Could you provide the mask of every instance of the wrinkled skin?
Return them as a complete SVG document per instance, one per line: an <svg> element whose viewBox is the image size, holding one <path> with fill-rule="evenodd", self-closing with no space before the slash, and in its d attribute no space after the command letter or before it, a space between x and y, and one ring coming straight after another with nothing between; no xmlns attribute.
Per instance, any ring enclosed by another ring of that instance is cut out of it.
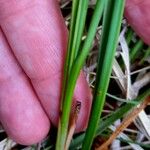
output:
<svg viewBox="0 0 150 150"><path fill-rule="evenodd" d="M0 0L0 120L8 135L18 143L28 145L41 141L48 133L51 123L57 127L59 115L59 104L61 89L62 72L65 58L67 42L67 30L57 2L56 0L9 0ZM91 93L82 71L77 83L73 100L75 101L81 101L81 108L77 123L76 132L84 130L87 124L91 105ZM140 34L140 28L142 31L142 26L140 23L140 27L133 25L132 21L134 20L138 22L140 20L134 14L132 17L133 11L128 7L130 6L134 7L135 0L127 0L127 2L125 14L130 23L139 34L144 38L148 32L143 35Z"/></svg>
<svg viewBox="0 0 150 150"><path fill-rule="evenodd" d="M58 2L53 0L4 0L0 0L0 51L1 49L0 56L0 120L8 135L18 143L28 145L38 142L46 136L50 128L50 124L52 123L56 126L58 122L59 112L59 105L61 85L62 73L66 50L67 42L67 30L59 8ZM82 101L80 113L77 122L76 132L79 132L85 128L89 114L91 102L91 95L90 90L83 74L81 73L75 90L74 101Z"/></svg>

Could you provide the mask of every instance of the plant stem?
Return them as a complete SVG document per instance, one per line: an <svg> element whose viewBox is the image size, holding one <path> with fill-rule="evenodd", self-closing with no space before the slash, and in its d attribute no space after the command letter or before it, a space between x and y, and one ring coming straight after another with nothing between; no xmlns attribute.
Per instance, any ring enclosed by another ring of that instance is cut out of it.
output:
<svg viewBox="0 0 150 150"><path fill-rule="evenodd" d="M64 72L63 85L61 98L60 111L62 111L63 100L64 96L67 83L67 80L71 69L72 63L70 62L73 62L74 56L71 54L75 53L71 51L71 47L72 49L71 45L73 40L75 29L75 24L76 20L77 12L79 1L80 0L75 0L74 2L73 0L72 8L71 19L70 26L69 39L68 43L68 47L67 50L68 48L66 59L64 68Z"/></svg>
<svg viewBox="0 0 150 150"><path fill-rule="evenodd" d="M76 17L75 31L76 31L74 35L74 39L72 43L72 50L74 50L74 61L78 53L80 47L83 31L84 29L86 16L88 7L88 2L87 0L80 0L79 4L78 7L79 5L77 12L78 10L77 19ZM86 1L86 4L85 2Z"/></svg>
<svg viewBox="0 0 150 150"><path fill-rule="evenodd" d="M143 57L140 62L140 64L143 64L146 59L146 58L150 57L150 48L149 46L146 50L146 51Z"/></svg>
<svg viewBox="0 0 150 150"><path fill-rule="evenodd" d="M98 24L102 15L105 0L99 0L96 5L92 19L87 36L82 49L80 53L76 59L75 60L72 66L71 71L67 77L66 79L68 84L62 87L65 87L65 90L62 90L66 93L62 94L63 95L62 112L59 123L57 140L56 145L56 149L59 150L64 149L64 147L66 139L68 129L68 125L70 113L71 106L73 93L78 76L85 60L91 47L96 31ZM87 2L88 4L88 1L84 1L80 0L85 3L84 4L85 6ZM67 58L69 64L70 61L68 60L71 60ZM71 55L67 55L68 57Z"/></svg>
<svg viewBox="0 0 150 150"><path fill-rule="evenodd" d="M137 57L138 53L140 50L140 48L141 50L144 44L142 40L139 40L133 48L133 49L130 50L130 61L133 62Z"/></svg>
<svg viewBox="0 0 150 150"><path fill-rule="evenodd" d="M95 136L98 136L99 135L104 131L112 124L117 120L121 118L132 109L142 102L146 97L150 95L150 91L149 89L135 99L130 101L134 102L131 104L132 103L128 103L122 106L115 111L113 112L108 116L106 116L106 119L100 119L97 131L96 132ZM82 145L83 139L84 141L85 133L84 133L75 138L71 144L71 145L70 149L74 149L79 146Z"/></svg>
<svg viewBox="0 0 150 150"><path fill-rule="evenodd" d="M121 22L123 14L124 6L125 1L119 0L114 0L112 3L112 0L107 0L106 7L106 11L105 11L103 28L102 35L102 39L100 49L99 60L98 65L98 69L96 83L93 101L91 114L88 126L83 144L82 150L89 150L91 147L96 131L97 125L98 127L99 118L101 114L105 100L107 90L109 82L114 57L116 48L117 47L119 32L120 32Z"/></svg>
<svg viewBox="0 0 150 150"><path fill-rule="evenodd" d="M134 32L133 31L131 28L129 28L126 35L126 40L128 45L130 45Z"/></svg>

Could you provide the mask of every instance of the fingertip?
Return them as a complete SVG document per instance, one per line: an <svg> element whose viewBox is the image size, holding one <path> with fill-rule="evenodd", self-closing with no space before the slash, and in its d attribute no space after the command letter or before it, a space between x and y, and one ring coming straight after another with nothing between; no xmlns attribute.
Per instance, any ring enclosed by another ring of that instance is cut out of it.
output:
<svg viewBox="0 0 150 150"><path fill-rule="evenodd" d="M81 107L80 111L78 115L77 123L75 132L77 133L85 130L88 124L90 113L92 101L92 94L87 82L83 73L82 71L77 82L77 83L75 91L74 101L77 101L81 102Z"/></svg>
<svg viewBox="0 0 150 150"><path fill-rule="evenodd" d="M85 99L81 101L82 105L81 107L82 107L78 116L77 122L76 123L77 125L76 126L75 133L78 133L86 130L88 123L90 114L91 106L91 99L86 99L85 101Z"/></svg>
<svg viewBox="0 0 150 150"><path fill-rule="evenodd" d="M11 50L7 44L6 40L1 31L0 32L0 51L1 49L0 58L0 121L9 137L11 138L18 143L24 145L29 145L34 144L40 141L47 135L50 128L50 124L49 120L42 107L28 79L18 64L15 58L11 52Z"/></svg>
<svg viewBox="0 0 150 150"><path fill-rule="evenodd" d="M149 27L150 21L150 11L149 7L150 5L150 1L148 0L126 0L126 5L124 14L126 19L133 29L137 34L146 44L150 45L150 37L149 39L150 31Z"/></svg>
<svg viewBox="0 0 150 150"><path fill-rule="evenodd" d="M42 141L47 135L49 131L50 127L50 124L48 120L44 120L43 122L37 122L37 124L31 123L29 123L30 128L23 127L22 125L18 125L18 128L16 132L15 130L15 132L11 130L10 132L7 128L6 131L10 138L14 140L17 143L23 145L27 145L25 146L30 145L37 144L37 143ZM16 128L15 126L14 129Z"/></svg>

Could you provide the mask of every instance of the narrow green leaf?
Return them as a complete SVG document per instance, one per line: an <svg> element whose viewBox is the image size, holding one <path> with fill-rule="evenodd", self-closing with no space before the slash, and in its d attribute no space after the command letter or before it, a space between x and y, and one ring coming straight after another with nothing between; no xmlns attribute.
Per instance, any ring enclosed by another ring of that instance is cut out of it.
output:
<svg viewBox="0 0 150 150"><path fill-rule="evenodd" d="M133 48L133 49L130 50L130 61L132 62L137 58L138 54L142 48L144 44L142 40L139 40L135 45Z"/></svg>
<svg viewBox="0 0 150 150"><path fill-rule="evenodd" d="M131 28L129 28L126 35L126 39L128 46L130 44L133 37L134 32L133 31Z"/></svg>
<svg viewBox="0 0 150 150"><path fill-rule="evenodd" d="M70 34L69 46L68 49L70 51L70 55L69 64L67 65L71 66L69 68L69 72L70 72L72 65L77 55L77 53L79 50L81 42L81 40L84 28L85 22L88 6L88 0L77 0L73 1L73 14L71 18L72 18Z"/></svg>
<svg viewBox="0 0 150 150"><path fill-rule="evenodd" d="M108 119L100 119L98 128L96 132L96 135L95 136L99 135L104 131L117 120L121 118L130 111L144 100L145 100L146 97L150 95L150 89L149 89L146 91L135 99L136 100L130 100L136 103L130 104L132 103L128 103L122 106L112 113L107 117L104 117ZM85 133L84 133L80 135L74 139L73 140L70 147L70 150L72 150L82 145L85 135Z"/></svg>
<svg viewBox="0 0 150 150"><path fill-rule="evenodd" d="M78 7L79 3L79 0L76 0L71 3L73 3L72 6L71 18L70 25L69 39L68 42L67 54L64 68L64 72L63 85L61 99L61 105L60 109L62 109L59 111L62 111L63 100L64 96L67 83L67 79L69 75L69 73L71 69L72 64L71 62L73 61L74 57L74 52L71 51L72 47L72 44L74 36L75 29L75 25L77 14Z"/></svg>
<svg viewBox="0 0 150 150"><path fill-rule="evenodd" d="M145 60L149 57L150 57L150 48L149 46L146 50L146 51L143 58L141 59L140 64L143 64Z"/></svg>
<svg viewBox="0 0 150 150"><path fill-rule="evenodd" d="M87 3L84 2L88 0L80 0L79 5L77 6L79 6L77 11L78 11L77 17L76 20L75 28L74 39L72 43L72 51L74 51L74 59L73 59L74 61L78 53L80 47L83 31L84 29L86 16L88 7L88 2L85 2ZM71 63L72 65L73 60Z"/></svg>
<svg viewBox="0 0 150 150"><path fill-rule="evenodd" d="M105 100L107 90L109 82L114 57L116 48L117 47L119 32L120 32L121 22L123 14L124 6L125 1L120 0L116 0L112 1L113 0L107 0L106 3L106 10L104 16L104 20L102 32L102 37L100 49L98 67L95 90L94 95L92 106L91 115L89 121L88 127L86 133L82 148L82 150L90 150L96 131L97 125L98 127L99 118L101 114Z"/></svg>
<svg viewBox="0 0 150 150"><path fill-rule="evenodd" d="M68 129L68 125L72 100L73 93L78 76L81 69L91 47L97 28L99 22L102 15L105 0L99 0L96 5L92 19L87 36L80 54L76 59L72 66L71 71L69 75L69 77L67 77L67 83L69 83L65 86L65 94L63 94L63 98L62 113L59 123L58 134L57 138L56 149L60 149L58 150L64 149L64 147L66 139ZM87 3L87 1L84 1L84 3ZM81 17L80 19L82 19Z"/></svg>

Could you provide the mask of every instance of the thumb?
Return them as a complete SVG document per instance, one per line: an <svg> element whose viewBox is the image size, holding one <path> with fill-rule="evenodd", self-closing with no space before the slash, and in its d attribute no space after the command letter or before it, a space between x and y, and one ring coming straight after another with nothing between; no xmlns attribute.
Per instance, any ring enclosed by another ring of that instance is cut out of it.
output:
<svg viewBox="0 0 150 150"><path fill-rule="evenodd" d="M126 0L125 15L126 18L128 22L136 33L139 35L146 44L150 45L150 27L149 29L150 23L150 0Z"/></svg>

